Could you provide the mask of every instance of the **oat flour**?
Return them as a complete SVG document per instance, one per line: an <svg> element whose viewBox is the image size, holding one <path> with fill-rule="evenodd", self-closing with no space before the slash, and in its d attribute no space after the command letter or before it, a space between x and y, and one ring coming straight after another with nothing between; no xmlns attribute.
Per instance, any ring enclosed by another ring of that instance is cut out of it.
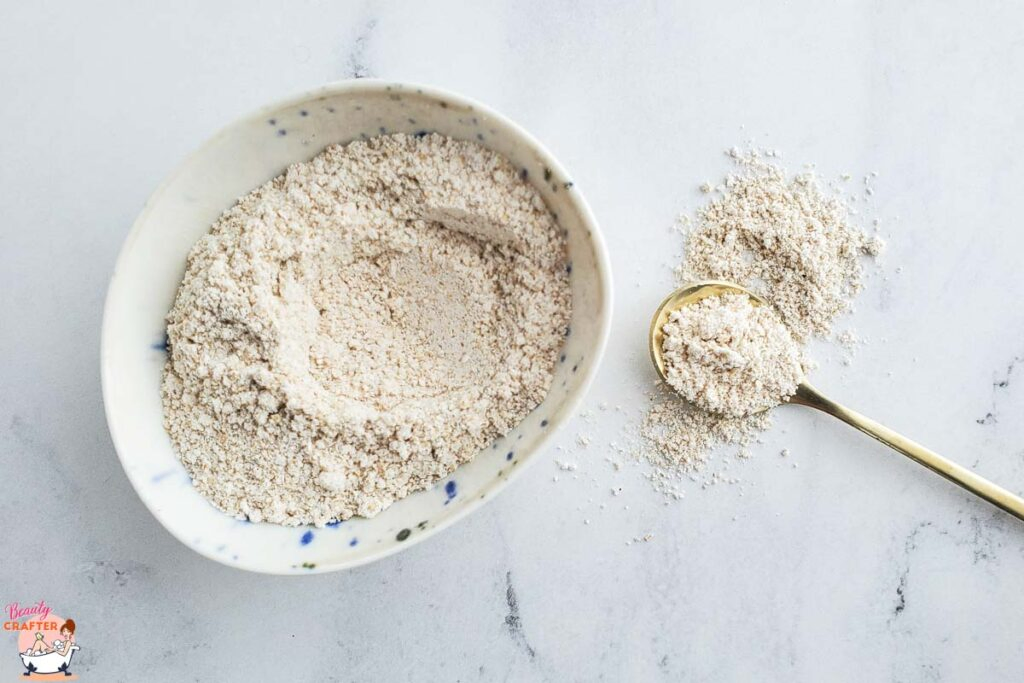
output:
<svg viewBox="0 0 1024 683"><path fill-rule="evenodd" d="M676 274L681 283L707 279L730 280L746 287L769 301L794 339L802 345L814 337L827 337L837 317L850 310L854 297L862 289L863 269L861 256L877 256L884 246L879 238L867 236L852 224L850 206L837 194L828 192L811 172L791 175L757 151L743 152L734 148L728 153L737 168L717 188L706 184L701 189L715 194L709 203L698 211L695 220L682 220L686 251ZM780 359L788 369L772 380L775 370L746 366L747 378L755 383L771 381L779 385L768 392L727 393L717 396L699 393L708 387L704 376L674 382L696 403L719 408L720 415L680 401L678 395L668 391L655 392L641 426L641 454L653 464L652 481L659 490L678 496L674 483L680 474L701 469L713 451L730 446L740 458L750 455L749 447L771 424L770 411L743 416L744 410L732 409L747 401L763 404L781 398L795 374L795 360L788 352ZM735 390L739 385L727 382Z"/></svg>
<svg viewBox="0 0 1024 683"><path fill-rule="evenodd" d="M674 311L664 326L663 356L666 366L667 381L685 399L706 412L727 417L742 417L774 407L793 395L804 373L801 349L771 305L757 306L744 294L723 294L708 297Z"/></svg>
<svg viewBox="0 0 1024 683"><path fill-rule="evenodd" d="M394 501L432 485L522 420L546 395L571 311L563 236L539 195L508 161L478 145L442 137L393 135L328 148L240 199L191 250L183 282L168 317L169 354L163 381L165 426L197 489L219 508L234 516L291 525L375 515Z"/></svg>

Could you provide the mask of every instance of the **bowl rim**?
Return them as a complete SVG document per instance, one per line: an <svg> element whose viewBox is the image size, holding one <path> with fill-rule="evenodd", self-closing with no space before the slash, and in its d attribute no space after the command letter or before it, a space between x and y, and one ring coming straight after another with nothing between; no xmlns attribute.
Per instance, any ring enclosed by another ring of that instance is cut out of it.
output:
<svg viewBox="0 0 1024 683"><path fill-rule="evenodd" d="M263 120L271 113L325 96L410 90L418 94L474 109L508 127L543 163L560 177L572 177L544 145L520 125L492 108L466 96L441 88L418 83L380 79L361 78L336 81L276 100L235 118L219 128L178 162L148 197L120 247L107 287L102 316L100 347L100 376L105 419L116 454L133 490L149 512L170 535L194 552L223 565L256 573L285 576L318 574L345 570L372 563L417 545L466 517L493 498L519 476L534 457L524 458L523 467L512 468L484 499L474 495L458 512L400 544L393 545L376 553L344 561L318 563L314 569L292 569L262 568L232 561L192 542L171 528L164 520L165 511L157 511L140 488L138 478L130 469L108 393L111 382L112 365L107 342L112 336L111 310L114 290L120 286L119 274L131 248L147 222L155 204L198 156L231 130L243 124ZM613 281L607 247L595 216L581 191L570 193L570 199L588 231L601 287L599 313L602 317L592 363L588 364L578 390L568 395L557 414L549 419L549 426L531 449L531 457L544 450L565 423L573 416L590 389L603 359L610 335L613 312Z"/></svg>

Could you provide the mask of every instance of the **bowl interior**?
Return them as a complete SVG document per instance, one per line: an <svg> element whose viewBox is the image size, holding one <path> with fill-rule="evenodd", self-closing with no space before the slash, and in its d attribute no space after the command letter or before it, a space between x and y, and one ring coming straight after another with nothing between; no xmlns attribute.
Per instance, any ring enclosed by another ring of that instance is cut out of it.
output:
<svg viewBox="0 0 1024 683"><path fill-rule="evenodd" d="M563 169L531 138L511 122L480 105L451 94L414 86L362 81L334 85L267 108L224 129L188 158L150 199L124 245L110 285L103 328L102 371L107 416L114 442L127 474L145 504L172 534L200 553L227 564L250 570L277 573L301 573L338 569L368 562L410 545L458 519L502 488L571 412L596 369L608 332L610 296L606 254L589 210ZM194 489L163 428L160 387L166 347L164 321L184 272L187 253L223 211L240 196L283 172L289 164L309 159L328 145L385 133L434 131L459 139L474 140L508 157L528 174L568 234L573 311L570 329L548 398L517 427L437 486L399 501L373 519L356 518L327 528L287 527L238 521L215 509Z"/></svg>

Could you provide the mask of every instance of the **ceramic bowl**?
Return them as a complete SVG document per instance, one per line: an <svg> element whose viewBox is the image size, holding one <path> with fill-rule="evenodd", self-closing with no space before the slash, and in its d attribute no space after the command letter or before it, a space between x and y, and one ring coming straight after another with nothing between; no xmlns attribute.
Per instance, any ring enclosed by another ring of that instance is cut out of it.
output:
<svg viewBox="0 0 1024 683"><path fill-rule="evenodd" d="M101 370L106 414L113 441L128 478L149 510L177 539L201 554L230 566L266 573L297 574L337 570L370 562L416 544L467 515L503 489L543 448L559 425L569 417L586 390L598 366L608 336L611 314L611 281L606 250L594 217L568 172L532 136L497 112L454 93L414 85L361 80L334 84L271 105L224 128L189 157L151 197L129 233L115 266L106 301L102 334ZM326 146L385 133L435 131L451 137L475 141L503 155L526 172L568 234L573 310L571 324L548 397L521 424L430 490L410 495L371 519L356 518L324 528L282 526L237 520L217 510L195 491L163 428L160 384L166 355L165 318L183 276L188 250L237 198L283 172L288 165L310 159Z"/></svg>

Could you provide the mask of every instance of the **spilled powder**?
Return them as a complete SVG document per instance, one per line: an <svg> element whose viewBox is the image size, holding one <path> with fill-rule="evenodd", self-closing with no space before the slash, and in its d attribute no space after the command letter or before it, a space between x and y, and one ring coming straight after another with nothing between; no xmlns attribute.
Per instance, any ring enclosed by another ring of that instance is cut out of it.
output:
<svg viewBox="0 0 1024 683"><path fill-rule="evenodd" d="M682 225L685 241L684 260L676 269L679 284L712 278L733 281L766 298L794 340L797 357L810 338L827 338L837 318L850 310L854 299L863 286L863 258L877 256L885 246L878 237L867 235L853 224L851 206L838 195L827 190L812 173L792 174L758 152L733 149L728 153L736 167L719 186L704 189L713 198L696 213L696 219L683 218ZM708 384L699 377L678 377L675 383L692 404L668 388L658 387L650 396L651 403L641 426L640 454L654 466L649 476L657 489L678 498L677 481L702 470L713 454L727 452L741 458L751 455L751 447L771 424L770 410L743 416L746 406L777 403L789 393L797 358L784 352L781 359L789 368L776 377L777 367L762 375L747 365L747 379L773 384L770 392L752 391L745 397L727 391L721 395L707 394ZM705 342L693 342L690 348L699 353L721 353L724 370L738 380L745 371L736 372L737 359Z"/></svg>
<svg viewBox="0 0 1024 683"><path fill-rule="evenodd" d="M546 396L569 319L570 305L564 236L539 195L506 159L475 144L433 135L421 137L393 135L331 147L250 193L225 212L190 251L185 275L168 318L169 353L163 380L165 427L196 488L220 509L239 518L293 525L375 515L396 500L434 484L520 422Z"/></svg>
<svg viewBox="0 0 1024 683"><path fill-rule="evenodd" d="M729 280L743 285L767 299L779 312L783 321L798 340L827 336L835 319L850 309L853 300L863 287L863 267L859 256L877 256L885 246L879 237L866 235L851 223L850 206L838 195L827 193L813 174L805 172L790 177L784 169L768 161L755 151L744 153L734 148L729 154L737 166L736 172L727 176L720 195L698 211L696 223L686 233L685 257L677 272L681 282L713 278Z"/></svg>

